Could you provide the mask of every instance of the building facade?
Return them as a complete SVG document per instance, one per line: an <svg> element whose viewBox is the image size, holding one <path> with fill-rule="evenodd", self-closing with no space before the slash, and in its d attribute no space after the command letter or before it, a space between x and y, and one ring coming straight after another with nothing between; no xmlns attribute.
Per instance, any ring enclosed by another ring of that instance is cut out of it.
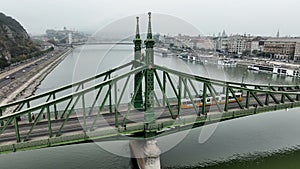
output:
<svg viewBox="0 0 300 169"><path fill-rule="evenodd" d="M245 36L235 35L230 37L229 50L230 53L241 54L248 49L248 51L250 47L251 49L251 43L250 46L247 42L247 38Z"/></svg>
<svg viewBox="0 0 300 169"><path fill-rule="evenodd" d="M292 61L299 62L300 60L300 39L296 38L273 38L266 40L264 43L264 52L270 55L270 57L275 59Z"/></svg>

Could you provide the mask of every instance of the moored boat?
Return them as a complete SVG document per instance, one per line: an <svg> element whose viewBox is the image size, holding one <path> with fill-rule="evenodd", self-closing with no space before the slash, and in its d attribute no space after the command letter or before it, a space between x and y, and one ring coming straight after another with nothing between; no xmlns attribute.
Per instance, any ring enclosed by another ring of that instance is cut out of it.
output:
<svg viewBox="0 0 300 169"><path fill-rule="evenodd" d="M250 70L266 72L288 76L296 77L300 77L300 70L298 69L294 69L284 68L278 65L258 65L255 64L248 66L249 71Z"/></svg>

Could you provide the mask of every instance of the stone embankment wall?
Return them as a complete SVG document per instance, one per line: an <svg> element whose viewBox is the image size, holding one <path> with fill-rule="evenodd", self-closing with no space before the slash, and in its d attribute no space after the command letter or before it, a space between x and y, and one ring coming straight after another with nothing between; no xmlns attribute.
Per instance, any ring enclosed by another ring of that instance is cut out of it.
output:
<svg viewBox="0 0 300 169"><path fill-rule="evenodd" d="M1 101L0 103L1 105L17 100L26 98L32 96L43 79L72 51L72 49L66 49L61 52L38 65L34 65L35 67L31 70L27 72L24 73L24 75L11 81L7 86L3 87L0 91L0 97ZM4 114L11 112L13 108L11 110L7 110Z"/></svg>

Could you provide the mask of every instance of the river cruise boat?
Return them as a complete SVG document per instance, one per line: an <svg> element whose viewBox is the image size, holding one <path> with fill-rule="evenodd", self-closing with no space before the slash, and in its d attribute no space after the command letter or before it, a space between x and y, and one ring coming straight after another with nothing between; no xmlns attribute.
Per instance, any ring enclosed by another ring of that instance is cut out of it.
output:
<svg viewBox="0 0 300 169"><path fill-rule="evenodd" d="M298 69L294 69L284 68L278 65L254 65L256 64L248 66L249 71L250 70L266 72L270 73L283 75L288 76L296 77L300 77L300 70Z"/></svg>
<svg viewBox="0 0 300 169"><path fill-rule="evenodd" d="M178 58L180 58L180 59L192 62L201 62L201 61L198 57L190 55L186 53L183 53L179 55Z"/></svg>
<svg viewBox="0 0 300 169"><path fill-rule="evenodd" d="M238 63L234 60L226 59L219 59L218 61L218 65L225 66L236 66L237 64Z"/></svg>

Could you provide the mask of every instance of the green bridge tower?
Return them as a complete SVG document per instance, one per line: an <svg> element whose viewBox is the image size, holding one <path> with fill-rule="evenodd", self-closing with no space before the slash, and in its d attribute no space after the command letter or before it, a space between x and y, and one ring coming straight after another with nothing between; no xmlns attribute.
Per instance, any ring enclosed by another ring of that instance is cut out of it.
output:
<svg viewBox="0 0 300 169"><path fill-rule="evenodd" d="M146 50L145 64L147 65L148 69L145 70L145 105L144 122L145 132L147 133L151 133L151 129L153 125L153 128L155 123L154 108L154 72L153 68L154 60L154 51L153 49L155 42L152 38L151 21L151 12L149 12L148 15L149 19L148 26L147 39L145 40Z"/></svg>
<svg viewBox="0 0 300 169"><path fill-rule="evenodd" d="M135 73L134 80L134 93L136 93L136 95L134 99L134 107L137 109L143 109L143 98L142 94L143 90L142 89L142 85L139 85L140 81L141 77L142 79L143 74L144 73L140 72L136 74ZM137 22L136 29L136 35L134 40L133 41L135 46L134 47L134 60L136 61L134 64L134 68L136 68L139 66L138 63L139 61L140 63L142 58L141 53L141 49L142 41L140 37L139 28L139 17L136 17Z"/></svg>

